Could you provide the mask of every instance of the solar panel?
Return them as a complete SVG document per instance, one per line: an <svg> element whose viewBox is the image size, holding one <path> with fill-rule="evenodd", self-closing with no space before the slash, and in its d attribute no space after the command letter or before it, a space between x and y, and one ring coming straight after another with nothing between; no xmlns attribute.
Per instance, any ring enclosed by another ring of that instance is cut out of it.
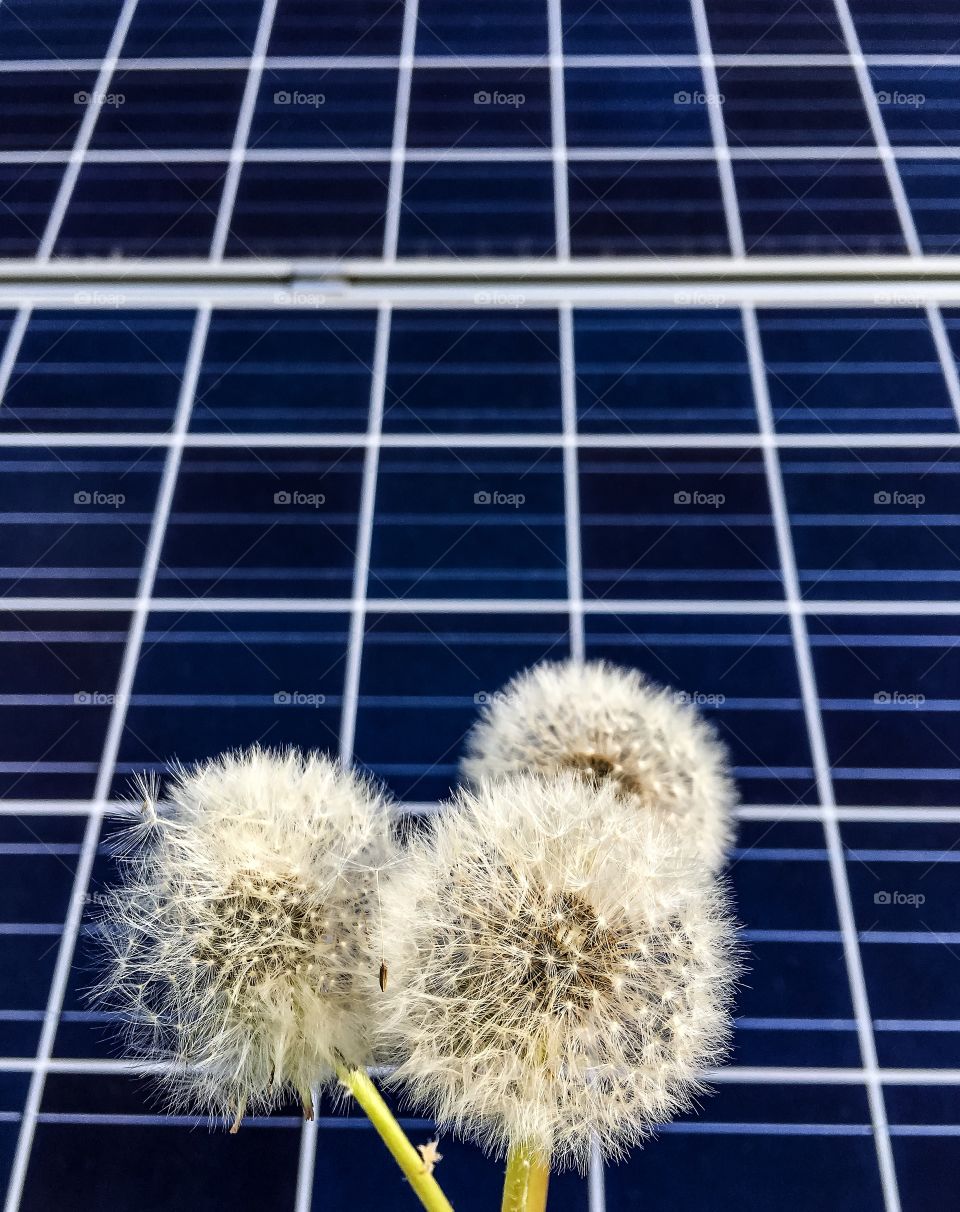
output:
<svg viewBox="0 0 960 1212"><path fill-rule="evenodd" d="M648 1207L915 1210L948 1206L960 1129L956 952L958 567L960 297L950 273L921 278L957 242L957 56L952 8L932 0L909 12L871 1L495 0L472 8L428 1L14 2L0 7L0 464L0 962L0 1150L9 1212L70 1208L362 1208L408 1197L361 1117L327 1104L306 1128L292 1106L229 1137L159 1114L147 1082L128 1074L105 1016L88 1008L91 908L114 874L109 809L134 774L259 741L337 752L386 781L413 820L454 787L464 734L483 701L518 669L548 657L606 657L678 688L715 723L729 745L743 801L731 874L752 968L738 1000L736 1049L711 1098L623 1163L551 1180L556 1212ZM473 1147L444 1137L439 1178L461 1212L499 1200L500 1168ZM433 1128L400 1112L416 1141Z"/></svg>

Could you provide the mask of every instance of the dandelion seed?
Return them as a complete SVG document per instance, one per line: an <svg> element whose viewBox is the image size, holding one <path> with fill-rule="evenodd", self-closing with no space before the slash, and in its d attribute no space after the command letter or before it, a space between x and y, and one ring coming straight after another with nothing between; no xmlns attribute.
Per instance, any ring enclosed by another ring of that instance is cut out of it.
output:
<svg viewBox="0 0 960 1212"><path fill-rule="evenodd" d="M733 839L732 811L737 793L729 775L725 750L712 729L691 706L681 703L672 691L652 685L636 670L621 669L603 662L539 664L516 677L482 709L482 715L469 736L462 772L470 782L525 771L576 770L590 785L611 784L628 801L667 820L677 829L683 843L691 847L713 871L721 868Z"/></svg>
<svg viewBox="0 0 960 1212"><path fill-rule="evenodd" d="M699 1073L724 1055L730 1029L729 1007L735 973L733 930L724 891L656 817L634 812L610 782L591 788L573 771L546 778L524 774L481 784L475 792L463 791L425 837L413 843L403 873L384 890L385 933L393 948L384 1035L398 1067L394 1078L431 1117L502 1152L519 1144L558 1163L586 1167L594 1137L605 1155L617 1156L685 1107L704 1089Z"/></svg>
<svg viewBox="0 0 960 1212"><path fill-rule="evenodd" d="M267 1110L295 1094L312 1117L312 1088L331 1082L336 1064L363 1065L371 1059L371 1012L378 950L374 920L379 873L395 856L386 803L377 789L321 756L253 749L176 772L164 810L144 837L141 822L133 824L134 846L120 836L126 881L105 898L99 935L111 963L94 997L122 1015L131 1052L145 1060L170 1062L166 1083L171 1105L203 1108L232 1120L234 1132L248 1110ZM141 784L144 801L155 805L156 795Z"/></svg>

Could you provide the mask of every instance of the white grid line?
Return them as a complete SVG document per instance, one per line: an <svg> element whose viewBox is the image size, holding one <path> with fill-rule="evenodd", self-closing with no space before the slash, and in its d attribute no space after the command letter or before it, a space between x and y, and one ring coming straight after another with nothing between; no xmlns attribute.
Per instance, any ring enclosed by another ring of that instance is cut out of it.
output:
<svg viewBox="0 0 960 1212"><path fill-rule="evenodd" d="M712 162L718 155L711 144L679 146L640 144L636 145L568 147L558 151L540 146L402 148L397 152L386 146L290 147L245 148L240 154L239 163L340 163L368 163L377 162L416 163L597 162ZM726 148L720 155L721 163L729 160L753 163L760 161L880 161L889 166L899 160L960 160L960 146L937 144L908 144L890 150L889 156L871 145L751 145ZM175 147L158 150L142 148L92 148L83 155L83 164L130 164L225 163L235 160L233 150L225 147L204 149ZM0 164L69 164L72 153L66 150L5 150L0 151Z"/></svg>
<svg viewBox="0 0 960 1212"><path fill-rule="evenodd" d="M85 905L84 897L91 875L99 841L101 814L92 814L87 822L57 957L29 1089L27 1094L6 1197L5 1212L17 1212L21 1200L38 1115ZM168 452L159 488L139 583L98 772L95 794L96 801L104 801L110 792L143 639L182 455L182 447L173 444ZM190 419L210 317L209 309L198 310L183 377L173 433L185 435Z"/></svg>
<svg viewBox="0 0 960 1212"><path fill-rule="evenodd" d="M811 751L849 982L855 1017L886 1212L901 1212L898 1188L872 1022L840 830L836 813L833 787L815 673L805 615L799 607L801 593L779 456L772 440L763 449L772 514L808 736ZM753 308L743 307L743 325L761 433L771 436L774 428L759 329Z"/></svg>
<svg viewBox="0 0 960 1212"><path fill-rule="evenodd" d="M398 68L412 57L401 51L401 55L266 56L267 70L356 70ZM696 54L564 54L564 67L605 69L632 68L662 71L673 68L697 68L701 61ZM722 68L792 67L807 68L852 65L852 56L847 52L823 53L745 53L741 54L717 53L712 58ZM247 71L249 64L248 56L119 57L115 68L125 73L140 71ZM535 69L544 67L543 55L504 54L500 55L413 55L412 67L455 70L511 68ZM0 59L0 73L42 73L57 74L97 71L103 62L98 58L56 58L36 59ZM867 66L901 68L960 68L960 54L868 54L863 56Z"/></svg>
<svg viewBox="0 0 960 1212"><path fill-rule="evenodd" d="M183 444L187 449L326 448L363 448L372 444L388 449L551 449L569 446L583 450L706 449L762 449L767 440L758 432L702 433L571 433L565 428L561 433L384 433L376 440L367 433L249 433L219 434L192 433L185 436ZM778 433L770 439L777 448L844 450L858 448L886 450L955 448L960 444L960 432L926 432L914 433ZM147 431L132 433L112 433L108 431L67 433L15 432L0 434L0 448L160 448L179 443L169 432Z"/></svg>
<svg viewBox="0 0 960 1212"><path fill-rule="evenodd" d="M563 461L567 583L570 627L570 654L575 661L584 661L585 653L581 537L581 511L580 506L574 335L572 309L567 305L560 307L559 322Z"/></svg>
<svg viewBox="0 0 960 1212"><path fill-rule="evenodd" d="M412 66L418 18L418 0L405 0L401 46L401 56L398 74L397 97L391 148L389 154L391 165L389 179L384 235L384 260L389 263L397 260L400 220L403 206L404 172L407 158L405 154L412 83Z"/></svg>
<svg viewBox="0 0 960 1212"><path fill-rule="evenodd" d="M701 70L706 97L709 124L720 182L721 191L731 253L734 258L743 258L746 252L736 188L722 107L721 97L704 0L690 0Z"/></svg>
<svg viewBox="0 0 960 1212"><path fill-rule="evenodd" d="M42 262L50 260L81 169L85 161L93 134L119 58L119 54L133 18L139 0L124 0L112 37L101 65L62 178L37 253L37 259Z"/></svg>
<svg viewBox="0 0 960 1212"><path fill-rule="evenodd" d="M566 113L561 0L547 0L548 44L551 120L555 225L556 237L556 258L562 261L570 258L570 230L567 162Z"/></svg>
<svg viewBox="0 0 960 1212"><path fill-rule="evenodd" d="M395 68L408 56L399 55L267 56L267 67L272 70L349 70ZM564 66L576 68L637 68L659 70L680 67L696 68L700 62L695 54L598 54L564 54ZM118 59L117 68L123 71L246 70L249 60L246 56L144 56ZM799 67L848 66L852 59L848 53L746 53L741 54L719 53L713 57L721 67ZM414 55L413 63L416 68L464 69L517 67L522 69L543 67L543 56L505 53L500 55ZM37 59L0 59L0 72L32 73L37 72L61 73L97 70L103 60L96 58L58 58ZM960 68L960 54L871 54L863 56L868 65L899 68Z"/></svg>
<svg viewBox="0 0 960 1212"><path fill-rule="evenodd" d="M229 164L225 178L211 246L210 259L219 263L223 259L232 220L239 183L247 152L249 137L264 70L266 52L272 31L278 0L264 0L240 107L232 145L229 154Z"/></svg>
<svg viewBox="0 0 960 1212"><path fill-rule="evenodd" d="M571 604L566 598L366 598L367 613L388 614L499 614L570 615ZM581 603L584 614L615 615L644 615L648 614L784 616L788 613L781 599L586 599ZM153 596L149 602L151 611L171 613L329 613L350 615L353 598L311 597L190 598ZM871 600L845 599L804 600L795 604L796 612L806 615L896 616L960 616L960 600L882 599ZM137 606L136 597L0 597L0 615L5 611L100 612L129 612Z"/></svg>

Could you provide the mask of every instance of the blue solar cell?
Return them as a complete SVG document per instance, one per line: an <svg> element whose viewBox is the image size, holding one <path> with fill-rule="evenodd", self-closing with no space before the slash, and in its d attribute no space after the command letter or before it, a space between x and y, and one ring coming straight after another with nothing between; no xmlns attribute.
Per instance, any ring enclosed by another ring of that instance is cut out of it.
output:
<svg viewBox="0 0 960 1212"><path fill-rule="evenodd" d="M712 146L707 110L702 101L703 85L700 72L694 69L626 68L567 69L565 84L567 142L572 147L656 147Z"/></svg>
<svg viewBox="0 0 960 1212"><path fill-rule="evenodd" d="M114 75L109 94L101 109L91 142L92 148L141 149L198 148L228 148L232 143L245 82L244 73L233 71L192 71L125 71Z"/></svg>
<svg viewBox="0 0 960 1212"><path fill-rule="evenodd" d="M810 755L805 739L796 667L787 621L779 617L725 616L719 619L696 615L687 617L597 615L586 618L587 655L642 669L654 681L681 688L709 717L729 745L741 795L746 803L813 802L815 785ZM629 596L618 587L610 596L621 598Z"/></svg>
<svg viewBox="0 0 960 1212"><path fill-rule="evenodd" d="M478 706L518 670L545 659L560 659L569 653L566 617L562 615L432 614L419 612L415 614L371 614L365 635L356 734L356 761L389 784L396 794L410 803L446 797L456 785L465 732L475 718ZM383 586L371 586L372 596L384 597Z"/></svg>
<svg viewBox="0 0 960 1212"><path fill-rule="evenodd" d="M901 9L885 0L849 0L862 49L867 54L902 56L906 54L944 54L955 53L957 44L956 10L952 0L925 0L922 6Z"/></svg>
<svg viewBox="0 0 960 1212"><path fill-rule="evenodd" d="M269 432L357 432L367 428L374 350L375 316L373 312L309 311L238 312L226 310L215 313L206 342L191 426L196 431L218 433Z"/></svg>
<svg viewBox="0 0 960 1212"><path fill-rule="evenodd" d="M762 461L758 450L697 450L693 444L688 449L664 451L587 449L580 453L584 585L592 595L608 599L649 598L774 598L782 595ZM691 558L695 550L698 558L694 571Z"/></svg>
<svg viewBox="0 0 960 1212"><path fill-rule="evenodd" d="M722 108L731 147L783 145L797 146L862 145L872 143L869 123L857 81L852 69L844 67L799 68L795 67L737 67L722 69L718 74L718 83L723 100Z"/></svg>
<svg viewBox="0 0 960 1212"><path fill-rule="evenodd" d="M30 72L0 73L0 110L5 118L0 128L0 150L9 151L27 150L38 152L67 149L71 147L84 116L95 78L92 73Z"/></svg>
<svg viewBox="0 0 960 1212"><path fill-rule="evenodd" d="M881 110L889 140L894 146L913 145L956 146L960 141L960 71L956 68L938 68L927 67L910 69L898 68L872 68L871 75L874 92Z"/></svg>
<svg viewBox="0 0 960 1212"><path fill-rule="evenodd" d="M337 754L349 619L338 614L245 614L237 619L205 614L180 615L156 612L149 621L128 716L129 725L118 760L117 792L121 792L132 773L151 767L163 771L165 762L201 760L213 753L247 746L268 735L272 746L292 745ZM182 595L184 589L173 581L173 591ZM266 542L275 543L276 531Z"/></svg>
<svg viewBox="0 0 960 1212"><path fill-rule="evenodd" d="M245 56L251 55L262 8L260 0L219 0L215 7L192 0L139 0L121 51L125 58Z"/></svg>
<svg viewBox="0 0 960 1212"><path fill-rule="evenodd" d="M127 615L28 612L5 615L0 636L0 738L0 786L7 798L81 797L92 794L99 753L102 748L127 631ZM49 528L48 542L55 545L47 559L65 561L78 544L76 529L70 534L62 524L59 542L54 528ZM78 840L75 836L57 837L35 820L23 834L11 838L16 842ZM40 587L22 580L12 592L31 593ZM51 912L34 920L54 921L63 914ZM2 530L9 533L15 525L6 519ZM4 562L13 554L8 547ZM70 866L74 860L66 856L64 860Z"/></svg>
<svg viewBox="0 0 960 1212"><path fill-rule="evenodd" d="M558 452L538 450L427 450L418 451L384 450L381 455L369 585L371 596L556 598L566 593L562 462Z"/></svg>
<svg viewBox="0 0 960 1212"><path fill-rule="evenodd" d="M249 141L253 147L390 148L392 141L397 85L396 70L347 69L318 71L268 71L264 76Z"/></svg>
<svg viewBox="0 0 960 1212"><path fill-rule="evenodd" d="M552 165L540 162L495 161L479 163L456 163L440 160L428 163L408 163L405 170L399 241L401 256L465 257L478 256L542 256L554 249L554 194Z"/></svg>
<svg viewBox="0 0 960 1212"><path fill-rule="evenodd" d="M494 69L447 69L419 68L413 74L407 136L408 147L447 148L496 147L542 147L551 145L549 79L546 71L501 67Z"/></svg>
<svg viewBox="0 0 960 1212"><path fill-rule="evenodd" d="M354 55L394 55L399 54L404 5L403 0L354 0L347 6L336 0L279 0L274 21L269 51L270 55L304 55L338 57Z"/></svg>
<svg viewBox="0 0 960 1212"><path fill-rule="evenodd" d="M786 160L757 158L734 163L734 174L747 252L760 255L815 254L857 255L862 254L895 254L905 252L902 230L882 165L878 161Z"/></svg>
<svg viewBox="0 0 960 1212"><path fill-rule="evenodd" d="M947 160L921 160L899 159L898 165L923 251L932 254L948 254L956 252L960 244L960 163Z"/></svg>
<svg viewBox="0 0 960 1212"><path fill-rule="evenodd" d="M179 1160L177 1166L165 1167L163 1184L146 1184L143 1177L157 1167L156 1129L152 1123L133 1122L123 1126L123 1148L117 1149L117 1123L83 1122L89 1107L105 1113L105 1093L110 1085L104 1078L71 1078L66 1081L85 1088L85 1099L73 1118L64 1119L54 1111L51 1120L38 1125L31 1167L21 1205L25 1212L49 1208L57 1193L69 1182L75 1212L93 1212L109 1200L116 1212L160 1212L171 1200L189 1202L206 1212L225 1202L239 1208L257 1202L291 1203L294 1197L300 1134L295 1120L288 1120L285 1126L267 1129L248 1126L245 1146L226 1135L195 1131L194 1126L169 1126L165 1144ZM155 1108L143 1102L139 1113L151 1116ZM54 1079L47 1085L51 1100L58 1084Z"/></svg>
<svg viewBox="0 0 960 1212"><path fill-rule="evenodd" d="M802 595L809 599L954 599L960 575L960 540L956 510L960 466L951 450L903 449L888 452L859 449L852 443L849 450L782 451L781 462L790 509Z"/></svg>
<svg viewBox="0 0 960 1212"><path fill-rule="evenodd" d="M922 922L926 908L923 904L915 931L920 937L914 942L903 940L866 941L861 950L868 994L875 1018L903 1023L905 1032L877 1032L878 1061L882 1065L903 1066L912 1062L923 1068L944 1068L956 1065L960 1052L955 1032L923 1030L923 1025L937 1020L955 1021L954 943L945 945ZM871 922L875 922L885 906L874 906L870 892ZM916 1024L910 1033L910 1022Z"/></svg>
<svg viewBox="0 0 960 1212"><path fill-rule="evenodd" d="M86 311L34 312L18 354L0 413L0 427L15 432L162 431L170 428L179 395L193 318L192 312Z"/></svg>
<svg viewBox="0 0 960 1212"><path fill-rule="evenodd" d="M105 53L121 10L121 0L7 0L0 8L0 59L46 59L95 58Z"/></svg>
<svg viewBox="0 0 960 1212"><path fill-rule="evenodd" d="M68 909L75 875L76 857L79 847L73 846L70 853L64 853L61 849L38 844L36 853L0 854L0 924L48 924L53 926L54 937Z"/></svg>
<svg viewBox="0 0 960 1212"><path fill-rule="evenodd" d="M117 165L89 163L81 172L61 229L55 253L62 256L184 256L203 257L208 255L216 220L226 164L208 164L152 161Z"/></svg>
<svg viewBox="0 0 960 1212"><path fill-rule="evenodd" d="M693 28L690 5L684 0L663 0L655 5L636 0L565 0L562 7L564 49L567 54L615 54L648 55L683 53L696 53L696 41Z"/></svg>
<svg viewBox="0 0 960 1212"><path fill-rule="evenodd" d="M393 316L383 421L385 432L495 432L503 428L505 392L508 396L510 424L512 432L559 432L561 428L558 329L556 313L511 309L509 299L497 300L491 291L488 311L402 311Z"/></svg>
<svg viewBox="0 0 960 1212"><path fill-rule="evenodd" d="M760 937L763 930L795 935L799 941L815 932L836 935L839 929L833 885L821 826L816 823L773 823L762 821L746 821L738 831L737 847L732 857L730 876L739 917L749 937ZM740 1016L739 1032L763 1030L762 1021Z"/></svg>
<svg viewBox="0 0 960 1212"><path fill-rule="evenodd" d="M596 161L571 163L569 173L570 235L573 255L606 257L621 256L717 255L728 252L728 242L716 164L675 162L607 163Z"/></svg>
<svg viewBox="0 0 960 1212"><path fill-rule="evenodd" d="M801 5L788 0L705 0L712 46L715 54L842 54L846 52L845 40L837 19L836 9L831 0L805 0Z"/></svg>
<svg viewBox="0 0 960 1212"><path fill-rule="evenodd" d="M445 0L422 0L418 7L416 50L417 55L469 55L544 54L547 49L547 17L545 0L486 0L482 6L459 8Z"/></svg>
<svg viewBox="0 0 960 1212"><path fill-rule="evenodd" d="M233 214L227 250L230 256L268 256L375 257L382 252L389 164L380 163L248 163L242 173Z"/></svg>
<svg viewBox="0 0 960 1212"><path fill-rule="evenodd" d="M678 309L671 311L640 310L576 311L575 322L576 378L579 429L585 433L662 432L743 432L756 429L754 403L740 321L736 311L697 312Z"/></svg>
<svg viewBox="0 0 960 1212"><path fill-rule="evenodd" d="M4 451L0 481L0 505L5 521L0 531L0 585L6 593L46 596L111 595L135 592L154 505L161 460L148 449L86 450L13 448Z"/></svg>
<svg viewBox="0 0 960 1212"><path fill-rule="evenodd" d="M330 596L350 595L361 465L361 451L296 450L294 442L289 449L247 450L236 448L187 450L182 464L157 583L158 596L208 595L249 597L288 592Z"/></svg>
<svg viewBox="0 0 960 1212"><path fill-rule="evenodd" d="M717 1177L723 1175L723 1201L730 1208L757 1208L776 1206L782 1212L805 1212L824 1196L824 1175L829 1175L830 1197L851 1212L876 1212L883 1207L874 1146L867 1127L862 1131L806 1133L800 1129L775 1128L770 1132L735 1131L709 1136L689 1131L667 1131L655 1146L636 1153L627 1164L608 1170L607 1197L611 1207L633 1211L641 1207L639 1200L659 1201L676 1199L693 1212L713 1212L717 1207ZM736 1099L738 1093L725 1088L707 1107L723 1099ZM827 1104L837 1096L833 1090L823 1100Z"/></svg>
<svg viewBox="0 0 960 1212"><path fill-rule="evenodd" d="M781 432L950 432L957 424L927 318L923 313L886 308L863 311L770 311L761 314L760 324L769 390L777 427Z"/></svg>
<svg viewBox="0 0 960 1212"><path fill-rule="evenodd" d="M63 165L41 164L36 165L0 164L0 255L8 257L27 257L35 254L42 238L64 169Z"/></svg>

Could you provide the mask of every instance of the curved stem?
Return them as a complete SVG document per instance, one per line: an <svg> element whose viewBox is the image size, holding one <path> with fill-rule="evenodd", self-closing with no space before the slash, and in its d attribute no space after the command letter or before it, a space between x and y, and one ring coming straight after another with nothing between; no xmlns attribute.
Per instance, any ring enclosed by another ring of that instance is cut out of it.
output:
<svg viewBox="0 0 960 1212"><path fill-rule="evenodd" d="M509 1150L503 1191L502 1212L545 1212L549 1177L549 1159L525 1144L514 1144Z"/></svg>
<svg viewBox="0 0 960 1212"><path fill-rule="evenodd" d="M402 1171L427 1212L453 1212L452 1207L419 1153L413 1146L366 1072L341 1065L337 1069L337 1075L361 1106Z"/></svg>

